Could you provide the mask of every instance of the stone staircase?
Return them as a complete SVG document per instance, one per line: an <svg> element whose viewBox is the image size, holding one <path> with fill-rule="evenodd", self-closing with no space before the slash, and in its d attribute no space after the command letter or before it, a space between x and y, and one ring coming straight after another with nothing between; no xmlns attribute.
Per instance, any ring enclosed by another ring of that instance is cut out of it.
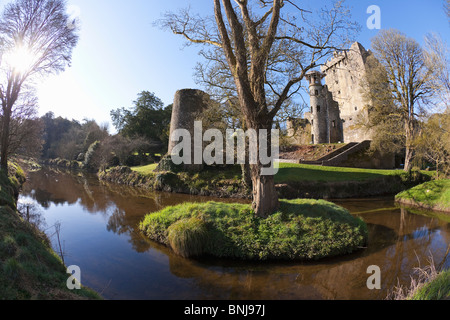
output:
<svg viewBox="0 0 450 320"><path fill-rule="evenodd" d="M329 166L339 166L339 164L348 159L349 156L362 150L368 149L370 147L371 141L367 140L360 143L350 143L343 147L334 151L319 159L312 161L291 160L287 160L279 159L279 162L284 163L296 163L312 165Z"/></svg>
<svg viewBox="0 0 450 320"><path fill-rule="evenodd" d="M341 153L335 156L328 160L323 161L322 164L324 166L337 166L346 160L347 160L350 155L354 154L363 150L368 150L366 149L370 148L371 142L370 140L366 140L353 146Z"/></svg>

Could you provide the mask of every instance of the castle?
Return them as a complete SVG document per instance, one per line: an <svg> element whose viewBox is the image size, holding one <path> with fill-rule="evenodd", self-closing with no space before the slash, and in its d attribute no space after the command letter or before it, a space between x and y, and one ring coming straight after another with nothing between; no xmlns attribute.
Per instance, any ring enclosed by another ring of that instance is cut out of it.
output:
<svg viewBox="0 0 450 320"><path fill-rule="evenodd" d="M305 114L305 119L292 119L287 122L288 134L294 144L312 144L362 142L371 139L371 133L360 125L360 119L368 117L366 105L361 90L367 64L367 59L372 53L364 48L360 43L355 42L350 49L340 52L335 52L334 57L321 67L321 71L311 71L306 76L309 83L310 104L311 110ZM325 86L321 83L325 79Z"/></svg>

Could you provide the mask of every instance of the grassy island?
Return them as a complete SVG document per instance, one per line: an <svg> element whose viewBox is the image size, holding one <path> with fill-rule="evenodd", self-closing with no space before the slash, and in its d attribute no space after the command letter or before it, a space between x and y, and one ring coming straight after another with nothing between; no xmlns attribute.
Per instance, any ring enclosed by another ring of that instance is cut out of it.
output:
<svg viewBox="0 0 450 320"><path fill-rule="evenodd" d="M281 200L279 211L266 219L255 217L249 204L230 204L211 202L198 204L187 203L176 206L168 207L158 212L147 215L140 225L140 229L148 238L171 247L177 254L186 257L192 257L205 255L209 256L247 260L312 260L351 253L366 245L368 235L367 226L361 219L353 217L347 210L332 203L321 200Z"/></svg>
<svg viewBox="0 0 450 320"><path fill-rule="evenodd" d="M403 204L410 205L430 210L441 211L450 213L450 178L445 180L437 180L424 183L400 193L396 197L396 201Z"/></svg>

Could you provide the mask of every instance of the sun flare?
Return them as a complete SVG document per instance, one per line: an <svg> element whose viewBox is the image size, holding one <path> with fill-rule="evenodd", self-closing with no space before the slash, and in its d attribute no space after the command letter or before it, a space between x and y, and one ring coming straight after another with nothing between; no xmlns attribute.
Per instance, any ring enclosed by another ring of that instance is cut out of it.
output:
<svg viewBox="0 0 450 320"><path fill-rule="evenodd" d="M15 72L22 74L30 70L35 62L36 56L27 48L23 46L16 47L9 52L5 54L4 59L9 68Z"/></svg>

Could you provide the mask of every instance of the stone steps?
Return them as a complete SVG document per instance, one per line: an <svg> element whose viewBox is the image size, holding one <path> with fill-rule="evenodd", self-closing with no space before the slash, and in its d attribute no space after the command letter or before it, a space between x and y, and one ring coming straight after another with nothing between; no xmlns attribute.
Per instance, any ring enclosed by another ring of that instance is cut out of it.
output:
<svg viewBox="0 0 450 320"><path fill-rule="evenodd" d="M350 143L343 147L330 153L327 155L317 160L311 161L294 160L282 159L278 159L278 162L283 163L293 163L310 165L329 166L337 166L344 161L348 159L349 156L364 149L368 149L370 147L371 141L367 140L360 143Z"/></svg>

